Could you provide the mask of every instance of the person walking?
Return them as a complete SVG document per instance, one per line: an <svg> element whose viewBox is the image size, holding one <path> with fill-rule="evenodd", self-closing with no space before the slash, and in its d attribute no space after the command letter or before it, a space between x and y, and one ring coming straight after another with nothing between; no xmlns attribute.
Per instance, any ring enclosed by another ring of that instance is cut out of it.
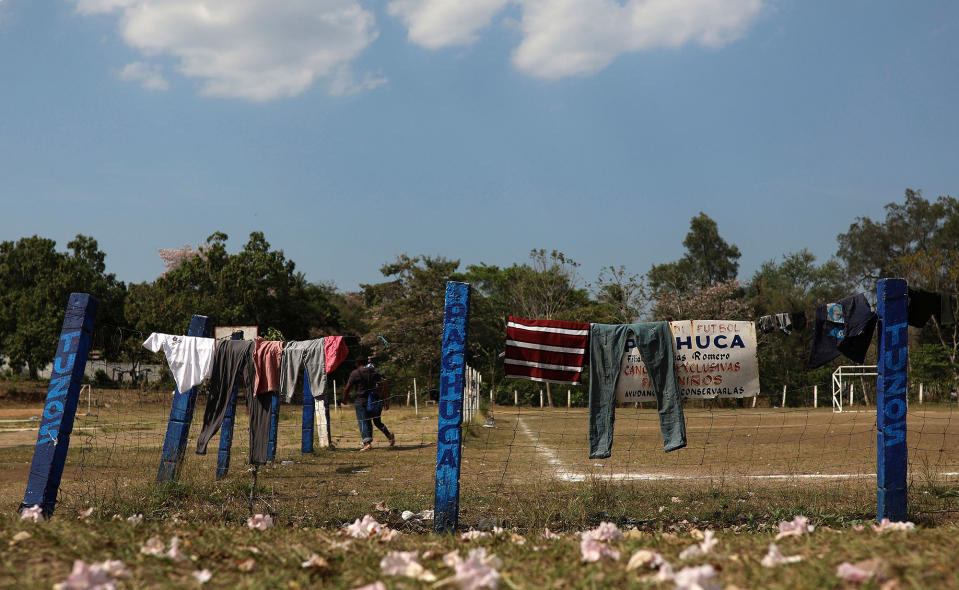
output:
<svg viewBox="0 0 959 590"><path fill-rule="evenodd" d="M357 359L355 363L356 368L350 373L344 394L348 396L352 393L352 400L354 405L362 441L361 451L367 451L372 448L373 434L372 428L374 424L386 437L390 446L395 446L395 437L381 420L381 414L384 402L377 388L386 386L386 379L370 364L365 366L361 360Z"/></svg>

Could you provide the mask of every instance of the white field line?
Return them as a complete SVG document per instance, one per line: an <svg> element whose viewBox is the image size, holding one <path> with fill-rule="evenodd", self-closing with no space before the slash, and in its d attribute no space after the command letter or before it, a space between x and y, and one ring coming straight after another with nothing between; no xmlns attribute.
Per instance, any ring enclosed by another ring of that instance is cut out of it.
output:
<svg viewBox="0 0 959 590"><path fill-rule="evenodd" d="M835 480L877 478L876 473L842 474L762 474L745 475L727 474L713 476L696 476L676 474L652 473L592 473L588 474L575 472L562 462L554 451L542 445L535 435L521 419L517 418L518 427L532 442L537 451L554 469L557 478L563 481L576 482L585 481L589 479L600 479L614 481L658 481L691 480L744 479L767 480ZM945 477L959 477L959 472L942 472L937 475Z"/></svg>
<svg viewBox="0 0 959 590"><path fill-rule="evenodd" d="M541 445L533 433L520 418L517 418L517 424L523 432L533 443L538 452L544 457L547 462L554 467L557 478L567 481L581 481L581 479L574 479L583 475L571 472L558 457L553 450Z"/></svg>

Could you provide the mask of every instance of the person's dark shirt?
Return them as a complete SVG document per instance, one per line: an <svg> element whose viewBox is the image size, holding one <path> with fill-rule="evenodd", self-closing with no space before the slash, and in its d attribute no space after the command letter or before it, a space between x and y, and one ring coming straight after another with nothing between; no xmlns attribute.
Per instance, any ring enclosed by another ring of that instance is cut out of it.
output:
<svg viewBox="0 0 959 590"><path fill-rule="evenodd" d="M348 379L348 385L352 386L353 400L354 403L365 403L366 395L370 390L376 389L377 383L384 377L372 367L360 367L351 372Z"/></svg>

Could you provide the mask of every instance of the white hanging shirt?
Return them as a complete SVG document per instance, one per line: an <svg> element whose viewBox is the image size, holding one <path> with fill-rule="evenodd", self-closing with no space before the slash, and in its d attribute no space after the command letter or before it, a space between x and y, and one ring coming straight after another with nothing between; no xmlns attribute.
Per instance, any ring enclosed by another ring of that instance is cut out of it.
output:
<svg viewBox="0 0 959 590"><path fill-rule="evenodd" d="M144 347L153 352L158 352L162 349L172 372L179 392L187 392L211 375L214 355L215 339L207 338L153 333L143 343Z"/></svg>

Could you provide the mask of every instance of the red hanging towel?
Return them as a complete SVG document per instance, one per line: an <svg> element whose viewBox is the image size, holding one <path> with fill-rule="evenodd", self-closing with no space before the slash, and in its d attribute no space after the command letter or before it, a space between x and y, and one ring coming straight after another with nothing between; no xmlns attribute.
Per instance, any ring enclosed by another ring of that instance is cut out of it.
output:
<svg viewBox="0 0 959 590"><path fill-rule="evenodd" d="M279 341L268 341L261 337L256 337L254 341L255 348L253 358L255 373L254 393L259 394L279 391L281 362L283 342Z"/></svg>
<svg viewBox="0 0 959 590"><path fill-rule="evenodd" d="M326 374L332 373L347 357L348 353L348 348L345 343L345 339L341 336L329 336L324 339Z"/></svg>
<svg viewBox="0 0 959 590"><path fill-rule="evenodd" d="M583 367L589 335L589 323L584 323L554 320L533 320L509 316L507 326L505 361L505 377L523 378L544 382L577 384Z"/></svg>

